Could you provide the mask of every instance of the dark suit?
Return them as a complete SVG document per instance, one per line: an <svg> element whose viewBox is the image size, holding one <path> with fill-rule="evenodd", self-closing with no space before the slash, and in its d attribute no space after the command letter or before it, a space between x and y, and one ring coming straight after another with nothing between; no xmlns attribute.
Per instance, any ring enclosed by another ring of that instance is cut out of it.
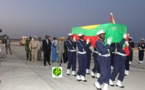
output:
<svg viewBox="0 0 145 90"><path fill-rule="evenodd" d="M51 44L52 44L50 40L49 39L47 43L47 40L45 40L47 39L43 40L42 47L42 49L44 53L44 66L46 66L46 60L50 65L50 60L51 48Z"/></svg>
<svg viewBox="0 0 145 90"><path fill-rule="evenodd" d="M139 43L138 46L139 54L138 52L139 61L143 61L144 57L144 55L145 43Z"/></svg>
<svg viewBox="0 0 145 90"><path fill-rule="evenodd" d="M133 49L132 50L130 53L129 57L129 61L133 61ZM133 41L129 41L129 46L132 48L135 48L135 45Z"/></svg>

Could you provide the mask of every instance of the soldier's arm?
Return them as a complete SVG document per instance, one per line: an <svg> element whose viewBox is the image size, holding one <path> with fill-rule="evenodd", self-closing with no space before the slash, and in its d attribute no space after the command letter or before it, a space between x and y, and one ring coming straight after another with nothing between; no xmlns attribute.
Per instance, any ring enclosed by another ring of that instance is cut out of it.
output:
<svg viewBox="0 0 145 90"><path fill-rule="evenodd" d="M98 50L99 51L103 53L107 52L110 47L109 45L105 45L103 42L97 41L96 44L96 46Z"/></svg>
<svg viewBox="0 0 145 90"><path fill-rule="evenodd" d="M71 49L69 48L73 46L68 42L70 41L66 41L66 45L68 49Z"/></svg>
<svg viewBox="0 0 145 90"><path fill-rule="evenodd" d="M31 45L32 41L30 41L29 46L30 51L31 49Z"/></svg>
<svg viewBox="0 0 145 90"><path fill-rule="evenodd" d="M117 45L121 47L122 47L126 40L123 38L122 41Z"/></svg>

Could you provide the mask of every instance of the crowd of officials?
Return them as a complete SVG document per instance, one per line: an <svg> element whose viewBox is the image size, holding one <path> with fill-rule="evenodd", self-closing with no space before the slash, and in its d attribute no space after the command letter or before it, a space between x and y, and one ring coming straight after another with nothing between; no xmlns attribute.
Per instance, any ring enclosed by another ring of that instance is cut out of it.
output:
<svg viewBox="0 0 145 90"><path fill-rule="evenodd" d="M27 38L25 46L26 56L26 60L31 60L29 61L35 62L44 60L44 66L46 66L47 62L50 66L51 64L51 62L50 57L52 60L52 62L59 62L60 67L62 62L66 63L67 61L67 50L65 42L65 38L63 37L58 38L58 41L56 37L54 37L52 41L50 38L50 36L46 35L44 40L43 41L41 37L37 37L36 35L33 37L31 37Z"/></svg>
<svg viewBox="0 0 145 90"><path fill-rule="evenodd" d="M112 43L112 38L108 38L107 40L107 44L104 43L105 37L105 32L102 30L96 34L97 36L98 34L99 38L96 42L96 47L94 47L92 51L91 47L90 40L88 39L84 41L84 37L83 33L78 33L79 39L80 40L76 40L72 33L68 33L68 38L65 40L64 36L57 39L55 36L51 41L50 36L46 35L44 40L43 41L41 37L37 38L37 36L32 37L28 37L30 38L26 40L25 51L26 49L26 59L35 62L38 60L42 60L44 61L44 66L48 65L47 64L51 65L51 63L50 56L52 60L52 62L58 62L60 67L63 61L65 64L68 60L67 66L67 70L66 72L68 76L71 74L76 77L77 81L81 81L86 82L88 81L85 79L86 74L90 74L93 78L98 78L94 85L97 89L98 90L102 90L100 85L103 85L103 90L108 90L108 85L112 86L112 87L116 86L120 88L124 88L124 86L122 85L125 75L129 75L129 66L131 63L133 59L133 49L135 46L134 42L132 41L133 37L129 37L129 41L125 41L127 36L125 33L123 36L123 40L119 43ZM141 64L143 63L144 55L145 44L143 38L141 38L141 42L138 45L139 56L139 60L138 63ZM128 46L129 46L129 50L130 52L129 56L126 56L126 54L122 47L124 43ZM93 56L94 64L93 68L91 70L90 68L91 56ZM76 69L76 64L78 60L78 69ZM116 84L114 84L116 78L117 80ZM42 59L42 52L44 58Z"/></svg>

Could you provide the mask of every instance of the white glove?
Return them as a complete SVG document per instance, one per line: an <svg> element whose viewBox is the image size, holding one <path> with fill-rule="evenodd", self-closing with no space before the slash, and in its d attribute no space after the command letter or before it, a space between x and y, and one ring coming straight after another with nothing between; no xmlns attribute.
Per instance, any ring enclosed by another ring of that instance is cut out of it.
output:
<svg viewBox="0 0 145 90"><path fill-rule="evenodd" d="M125 38L126 40L127 35L125 34L124 33L123 38Z"/></svg>
<svg viewBox="0 0 145 90"><path fill-rule="evenodd" d="M107 44L111 45L112 39L113 38L108 38L107 40Z"/></svg>
<svg viewBox="0 0 145 90"><path fill-rule="evenodd" d="M128 41L127 40L126 42L125 42L128 47L129 45Z"/></svg>
<svg viewBox="0 0 145 90"><path fill-rule="evenodd" d="M139 48L140 51L141 49L141 47L137 47Z"/></svg>
<svg viewBox="0 0 145 90"><path fill-rule="evenodd" d="M86 41L86 44L89 44L90 40L88 38Z"/></svg>
<svg viewBox="0 0 145 90"><path fill-rule="evenodd" d="M77 42L76 41L76 38L74 37L73 36L73 41Z"/></svg>

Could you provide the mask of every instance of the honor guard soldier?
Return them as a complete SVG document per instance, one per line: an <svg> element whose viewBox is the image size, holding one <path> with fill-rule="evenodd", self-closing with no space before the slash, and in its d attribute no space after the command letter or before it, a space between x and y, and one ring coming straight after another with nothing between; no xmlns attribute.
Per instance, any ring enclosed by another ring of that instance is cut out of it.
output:
<svg viewBox="0 0 145 90"><path fill-rule="evenodd" d="M139 62L137 63L142 64L143 62L144 57L144 53L145 45L144 40L145 39L141 38L141 42L138 44L139 56L138 55L139 59Z"/></svg>
<svg viewBox="0 0 145 90"><path fill-rule="evenodd" d="M122 84L125 74L125 65L126 55L125 50L124 52L122 45L123 47L124 42L125 44L126 42L127 46L129 45L127 41L126 40L127 35L125 34L122 36L124 37L121 42L116 44L117 51L115 56L114 59L114 67L113 71L111 75L111 77L109 81L110 86L114 86L113 80L114 82L115 80L115 79L119 72L118 80L116 84L117 87L124 88L124 86Z"/></svg>
<svg viewBox="0 0 145 90"><path fill-rule="evenodd" d="M67 49L68 57L68 62L67 71L67 75L70 75L70 69L72 66L72 75L76 76L76 40L74 39L73 41L73 35L74 34L70 33L67 35L69 36L67 41L66 42Z"/></svg>
<svg viewBox="0 0 145 90"><path fill-rule="evenodd" d="M77 80L79 81L83 80L81 81L87 82L87 80L85 78L86 73L87 61L87 49L88 49L90 45L89 44L89 39L87 39L86 43L83 39L84 35L81 33L78 34L78 35L80 39L76 42L78 49L78 60L79 68L77 74Z"/></svg>
<svg viewBox="0 0 145 90"><path fill-rule="evenodd" d="M98 52L96 48L94 48L93 56L94 58L94 66L91 72L91 74L92 78L96 78L94 77L99 78L100 76L100 68L99 63L97 57L98 59ZM96 73L96 77L95 75Z"/></svg>
<svg viewBox="0 0 145 90"><path fill-rule="evenodd" d="M129 56L126 57L125 68L125 75L128 76L129 74L130 64L132 63L133 55L133 49L131 48L134 48L134 42L132 41L132 37L129 36L129 49L130 53Z"/></svg>
<svg viewBox="0 0 145 90"><path fill-rule="evenodd" d="M108 90L108 86L111 72L111 61L110 50L110 46L112 39L110 38L107 39L107 45L105 45L104 41L105 37L105 33L104 30L101 30L96 34L99 35L99 38L97 42L96 43L96 48L98 51L98 60L100 67L100 75L101 73L100 79L99 77L97 82L95 82L95 86L97 89L98 90L102 90L101 87L102 84L104 84L103 90Z"/></svg>
<svg viewBox="0 0 145 90"><path fill-rule="evenodd" d="M130 57L129 60L129 64L131 64L133 60L133 48L135 48L135 45L133 41L132 42L133 38L131 37L129 37L129 45L132 49L132 53L131 51L129 57Z"/></svg>
<svg viewBox="0 0 145 90"><path fill-rule="evenodd" d="M87 53L87 66L86 73L89 74L90 67L91 59L91 54L92 52L90 48L88 48Z"/></svg>
<svg viewBox="0 0 145 90"><path fill-rule="evenodd" d="M125 75L128 76L129 75L130 65L129 63L131 59L131 54L130 52L129 56L126 57L125 68ZM133 50L129 44L129 51L132 52L133 52Z"/></svg>

